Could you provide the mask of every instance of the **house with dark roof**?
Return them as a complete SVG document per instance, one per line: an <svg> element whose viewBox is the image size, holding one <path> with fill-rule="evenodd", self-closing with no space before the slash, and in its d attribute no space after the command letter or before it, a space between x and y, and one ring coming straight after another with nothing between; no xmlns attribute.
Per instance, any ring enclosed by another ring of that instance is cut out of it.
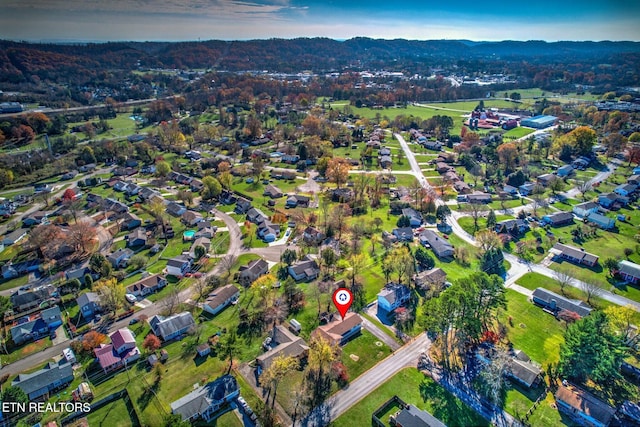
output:
<svg viewBox="0 0 640 427"><path fill-rule="evenodd" d="M297 281L309 281L313 280L317 278L320 272L318 265L315 260L306 258L308 259L300 260L294 264L288 267L288 271L292 278Z"/></svg>
<svg viewBox="0 0 640 427"><path fill-rule="evenodd" d="M255 224L259 224L263 222L268 219L268 216L261 211L260 209L256 208L250 208L246 215L246 219L251 222Z"/></svg>
<svg viewBox="0 0 640 427"><path fill-rule="evenodd" d="M517 188L521 196L526 196L530 194L534 191L535 185L536 184L530 183L526 183L521 185Z"/></svg>
<svg viewBox="0 0 640 427"><path fill-rule="evenodd" d="M265 196L267 196L273 199L278 198L280 198L284 196L283 192L277 187L273 185L270 184L265 187L263 194Z"/></svg>
<svg viewBox="0 0 640 427"><path fill-rule="evenodd" d="M411 292L407 286L400 284L389 283L383 287L383 288L377 295L378 308L383 311L388 313L402 306L410 300Z"/></svg>
<svg viewBox="0 0 640 427"><path fill-rule="evenodd" d="M184 206L175 202L169 202L166 206L166 212L175 217L181 217L187 210L188 209Z"/></svg>
<svg viewBox="0 0 640 427"><path fill-rule="evenodd" d="M131 294L137 297L143 297L150 294L154 293L166 286L167 282L166 278L159 274L156 274L143 278L132 284L126 287L126 293Z"/></svg>
<svg viewBox="0 0 640 427"><path fill-rule="evenodd" d="M445 427L447 426L427 411L422 410L411 404L401 406L401 409L390 416L389 421L392 426L399 427Z"/></svg>
<svg viewBox="0 0 640 427"><path fill-rule="evenodd" d="M628 197L634 193L637 189L637 185L633 184L625 183L626 184L621 184L617 186L614 190L615 193L619 195L624 197Z"/></svg>
<svg viewBox="0 0 640 427"><path fill-rule="evenodd" d="M280 233L280 224L276 224L267 219L266 219L258 224L258 228L256 232L258 236L264 241L268 243L273 242L277 239Z"/></svg>
<svg viewBox="0 0 640 427"><path fill-rule="evenodd" d="M421 232L419 236L421 244L422 244L426 247L430 247L436 255L440 258L444 258L453 257L454 253L454 249L452 245L446 240L433 231L428 229Z"/></svg>
<svg viewBox="0 0 640 427"><path fill-rule="evenodd" d="M48 335L49 333L49 327L43 319L37 318L38 319L31 320L24 323L20 323L10 329L11 336L13 341L16 345L21 345L27 342L35 341Z"/></svg>
<svg viewBox="0 0 640 427"><path fill-rule="evenodd" d="M558 410L566 414L580 424L593 427L608 427L614 418L616 410L607 404L586 391L573 385L560 385L555 393L555 397Z"/></svg>
<svg viewBox="0 0 640 427"><path fill-rule="evenodd" d="M99 364L105 373L112 372L127 366L139 359L141 354L137 347L134 335L128 328L124 328L110 334L111 344L102 344L97 348L94 349L94 353Z"/></svg>
<svg viewBox="0 0 640 427"><path fill-rule="evenodd" d="M129 260L134 254L132 250L128 248L120 248L106 257L109 262L111 263L114 268L118 268L126 266L126 265Z"/></svg>
<svg viewBox="0 0 640 427"><path fill-rule="evenodd" d="M12 245L17 243L27 236L29 230L22 228L18 228L3 236L2 244L6 246Z"/></svg>
<svg viewBox="0 0 640 427"><path fill-rule="evenodd" d="M560 177L567 177L574 173L574 168L570 165L563 165L557 169L557 176Z"/></svg>
<svg viewBox="0 0 640 427"><path fill-rule="evenodd" d="M310 244L315 245L322 243L326 237L320 230L314 227L308 226L303 232L303 239L306 243Z"/></svg>
<svg viewBox="0 0 640 427"><path fill-rule="evenodd" d="M167 317L156 315L149 320L149 324L154 334L164 341L168 341L187 333L191 328L195 327L195 322L190 312L183 312Z"/></svg>
<svg viewBox="0 0 640 427"><path fill-rule="evenodd" d="M586 216L586 220L590 223L596 225L596 226L605 230L610 230L615 228L615 220L607 217L598 213L591 213Z"/></svg>
<svg viewBox="0 0 640 427"><path fill-rule="evenodd" d="M84 319L89 319L93 317L97 313L101 312L100 302L100 298L98 294L93 292L87 292L78 296L76 300L78 306L81 314Z"/></svg>
<svg viewBox="0 0 640 427"><path fill-rule="evenodd" d="M269 368L276 357L282 356L286 357L289 356L294 357L300 360L306 358L309 348L306 342L302 338L297 336L282 325L277 325L272 331L267 340L263 344L263 348L267 351L256 358L256 362L259 374L264 370Z"/></svg>
<svg viewBox="0 0 640 427"><path fill-rule="evenodd" d="M299 195L291 195L286 198L285 208L294 208L298 207L305 208L309 206L310 198L311 197Z"/></svg>
<svg viewBox="0 0 640 427"><path fill-rule="evenodd" d="M599 205L594 202L586 202L574 206L572 210L573 213L580 218L583 218L589 215L589 214L598 212Z"/></svg>
<svg viewBox="0 0 640 427"><path fill-rule="evenodd" d="M211 382L197 388L186 395L170 404L172 414L180 415L182 420L191 422L200 419L206 422L209 422L216 418L216 413L224 406L228 404L238 397L240 392L236 378L230 375L224 375Z"/></svg>
<svg viewBox="0 0 640 427"><path fill-rule="evenodd" d="M336 188L331 191L331 197L332 201L342 203L347 203L351 201L354 197L354 193L351 189L342 187L344 188Z"/></svg>
<svg viewBox="0 0 640 427"><path fill-rule="evenodd" d="M138 247L147 245L147 240L148 236L145 230L141 228L137 228L126 236L126 245L129 247Z"/></svg>
<svg viewBox="0 0 640 427"><path fill-rule="evenodd" d="M181 216L181 221L188 226L194 227L192 226L194 226L198 223L203 220L203 217L201 213L194 211L190 210L186 210Z"/></svg>
<svg viewBox="0 0 640 427"><path fill-rule="evenodd" d="M536 288L532 294L532 302L551 312L556 316L560 311L565 310L576 313L582 317L589 315L592 310L592 308L583 301L570 299L543 288Z"/></svg>
<svg viewBox="0 0 640 427"><path fill-rule="evenodd" d="M634 263L627 260L621 260L618 264L617 274L621 276L624 280L630 283L638 283L640 280L640 265Z"/></svg>
<svg viewBox="0 0 640 427"><path fill-rule="evenodd" d="M239 197L236 202L236 206L234 210L235 213L240 214L246 214L252 207L252 205L250 201L245 198L241 197Z"/></svg>
<svg viewBox="0 0 640 427"><path fill-rule="evenodd" d="M343 319L336 315L327 323L316 328L311 335L313 337L319 337L330 343L332 345L343 345L360 333L362 328L362 318L356 313L352 312L348 312Z"/></svg>
<svg viewBox="0 0 640 427"><path fill-rule="evenodd" d="M475 193L468 194L467 197L468 202L471 203L486 204L491 202L492 200L491 195L487 193L481 192L473 192Z"/></svg>
<svg viewBox="0 0 640 427"><path fill-rule="evenodd" d="M555 212L555 213L543 216L541 220L543 223L548 224L554 227L557 227L565 225L572 224L573 222L573 212Z"/></svg>
<svg viewBox="0 0 640 427"><path fill-rule="evenodd" d="M605 193L598 195L598 203L603 207L607 209L619 209L627 205L629 201L628 197L617 194L618 193Z"/></svg>
<svg viewBox="0 0 640 427"><path fill-rule="evenodd" d="M166 273L177 277L181 277L188 272L191 266L191 260L187 257L183 255L180 255L170 259L167 263L166 268Z"/></svg>
<svg viewBox="0 0 640 427"><path fill-rule="evenodd" d="M550 251L555 255L574 263L586 265L591 267L595 266L598 262L598 256L585 252L583 248L577 248L569 245L565 245L560 243L556 243Z"/></svg>
<svg viewBox="0 0 640 427"><path fill-rule="evenodd" d="M410 227L400 227L402 228L397 228L393 229L392 233L397 239L397 241L401 241L412 242L414 238L414 233L412 228Z"/></svg>
<svg viewBox="0 0 640 427"><path fill-rule="evenodd" d="M422 224L423 218L422 214L418 212L412 208L408 207L410 208L406 208L402 209L402 216L405 216L409 218L411 227L418 227Z"/></svg>
<svg viewBox="0 0 640 427"><path fill-rule="evenodd" d="M33 287L23 290L18 290L11 294L10 299L14 311L18 312L25 311L38 306L45 301L55 299L54 294L55 296L56 288L52 285L45 285L43 286Z"/></svg>
<svg viewBox="0 0 640 427"><path fill-rule="evenodd" d="M56 305L45 309L40 312L40 318L46 323L49 330L54 330L64 323L62 321L61 311L59 307Z"/></svg>
<svg viewBox="0 0 640 427"><path fill-rule="evenodd" d="M240 267L239 272L238 282L246 287L250 286L256 279L263 275L267 274L269 269L267 261L263 259L251 260L247 265L245 265Z"/></svg>
<svg viewBox="0 0 640 427"><path fill-rule="evenodd" d="M140 218L136 215L132 213L125 213L122 218L121 221L120 227L124 230L131 230L135 229L140 226L141 226L142 222Z"/></svg>
<svg viewBox="0 0 640 427"><path fill-rule="evenodd" d="M51 394L65 387L73 381L74 377L72 366L64 359L57 363L53 362L47 363L44 368L32 373L26 374L20 374L12 381L11 385L20 388L27 396L30 401L46 401Z"/></svg>
<svg viewBox="0 0 640 427"><path fill-rule="evenodd" d="M527 388L537 385L540 381L542 373L542 369L533 363L527 354L520 350L517 350L514 357L508 361L506 369L506 375L519 383L523 386Z"/></svg>
<svg viewBox="0 0 640 427"><path fill-rule="evenodd" d="M234 303L239 298L240 292L236 286L231 284L218 288L209 294L203 305L203 310L213 315L217 314L230 304Z"/></svg>
<svg viewBox="0 0 640 427"><path fill-rule="evenodd" d="M536 179L537 182L543 186L547 186L553 181L559 178L555 175L550 173L546 173L548 174L539 175Z"/></svg>
<svg viewBox="0 0 640 427"><path fill-rule="evenodd" d="M506 233L510 234L514 236L519 236L524 234L530 229L529 224L525 221L521 219L512 219L508 220L501 221L496 224L494 229L496 233L503 234L501 233Z"/></svg>

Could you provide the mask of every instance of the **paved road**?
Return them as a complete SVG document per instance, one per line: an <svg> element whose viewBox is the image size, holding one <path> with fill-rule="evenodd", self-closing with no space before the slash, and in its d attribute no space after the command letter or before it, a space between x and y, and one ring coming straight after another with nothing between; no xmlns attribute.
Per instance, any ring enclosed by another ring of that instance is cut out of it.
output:
<svg viewBox="0 0 640 427"><path fill-rule="evenodd" d="M321 406L310 413L302 422L302 426L315 427L322 427L328 425L330 420L334 420L402 369L411 366L416 366L419 355L428 350L431 343L425 334L421 334L411 342L407 344L351 382L348 387L336 393Z"/></svg>

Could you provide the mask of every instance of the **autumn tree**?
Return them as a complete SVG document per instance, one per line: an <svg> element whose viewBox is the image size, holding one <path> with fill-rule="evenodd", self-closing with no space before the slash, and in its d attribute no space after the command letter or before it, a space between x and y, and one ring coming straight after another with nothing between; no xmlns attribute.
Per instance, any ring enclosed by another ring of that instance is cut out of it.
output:
<svg viewBox="0 0 640 427"><path fill-rule="evenodd" d="M500 163L504 165L505 175L509 174L514 170L516 165L516 161L518 157L518 153L516 145L510 142L501 144L497 149L498 156L500 161Z"/></svg>
<svg viewBox="0 0 640 427"><path fill-rule="evenodd" d="M346 183L350 169L350 165L346 159L338 157L329 159L327 166L325 174L328 180L336 184L337 188L340 188L341 185Z"/></svg>
<svg viewBox="0 0 640 427"><path fill-rule="evenodd" d="M89 245L97 239L97 230L87 221L80 221L69 226L65 237L66 241L77 251L81 249L85 253L89 253L93 248Z"/></svg>
<svg viewBox="0 0 640 427"><path fill-rule="evenodd" d="M115 278L109 278L111 279L101 280L96 284L94 289L99 296L102 306L108 311L115 313L118 309L122 307L124 301L124 297L126 292L124 286L120 285Z"/></svg>
<svg viewBox="0 0 640 427"><path fill-rule="evenodd" d="M85 352L91 352L101 344L105 343L107 339L106 335L103 334L96 331L91 330L83 335L82 340L82 347Z"/></svg>
<svg viewBox="0 0 640 427"><path fill-rule="evenodd" d="M492 250L497 249L499 250L502 249L502 241L499 235L494 231L490 229L486 229L480 231L476 233L475 238L481 249L482 253L485 253Z"/></svg>
<svg viewBox="0 0 640 427"><path fill-rule="evenodd" d="M157 336L153 334L148 334L145 338L143 342L142 347L150 353L154 352L158 349L159 349L161 345L161 341L160 340Z"/></svg>
<svg viewBox="0 0 640 427"><path fill-rule="evenodd" d="M276 396L279 383L287 376L294 371L298 369L299 365L298 359L293 356L286 356L282 355L274 358L270 366L262 372L260 379L261 383L268 388L268 393L266 401L268 402L270 396L272 398L271 407L275 407Z"/></svg>
<svg viewBox="0 0 640 427"><path fill-rule="evenodd" d="M339 352L339 348L330 344L330 343L322 338L313 338L309 343L308 362L306 374L305 378L309 392L312 407L323 402L330 392L331 388L331 378L328 374L333 363L337 360Z"/></svg>

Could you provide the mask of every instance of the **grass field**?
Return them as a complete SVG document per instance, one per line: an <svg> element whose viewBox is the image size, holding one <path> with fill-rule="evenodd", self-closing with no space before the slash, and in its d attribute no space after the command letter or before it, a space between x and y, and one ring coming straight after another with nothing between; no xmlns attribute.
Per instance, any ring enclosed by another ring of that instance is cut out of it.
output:
<svg viewBox="0 0 640 427"><path fill-rule="evenodd" d="M342 351L341 360L346 367L349 374L349 378L353 380L379 362L391 354L391 349L366 330L363 330L361 335L352 340L342 347Z"/></svg>
<svg viewBox="0 0 640 427"><path fill-rule="evenodd" d="M386 401L396 395L406 402L413 404L419 408L429 412L447 425L454 426L488 426L487 422L462 402L431 379L414 368L406 368L395 375L385 383L370 393L366 397L335 420L332 425L336 427L349 427L370 425L372 413Z"/></svg>
<svg viewBox="0 0 640 427"><path fill-rule="evenodd" d="M529 128L521 127L517 127L508 131L503 134L503 137L507 139L512 138L520 138L528 135L534 132L536 130Z"/></svg>

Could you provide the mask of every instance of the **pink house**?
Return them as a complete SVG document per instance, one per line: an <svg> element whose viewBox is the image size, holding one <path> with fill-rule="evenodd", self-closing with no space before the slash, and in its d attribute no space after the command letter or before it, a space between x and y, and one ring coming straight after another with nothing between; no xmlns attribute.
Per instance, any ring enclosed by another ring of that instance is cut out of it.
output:
<svg viewBox="0 0 640 427"><path fill-rule="evenodd" d="M99 348L93 349L98 362L105 373L112 372L130 364L140 358L140 352L136 345L135 339L133 333L127 328L123 328L110 335L111 344L101 344Z"/></svg>

